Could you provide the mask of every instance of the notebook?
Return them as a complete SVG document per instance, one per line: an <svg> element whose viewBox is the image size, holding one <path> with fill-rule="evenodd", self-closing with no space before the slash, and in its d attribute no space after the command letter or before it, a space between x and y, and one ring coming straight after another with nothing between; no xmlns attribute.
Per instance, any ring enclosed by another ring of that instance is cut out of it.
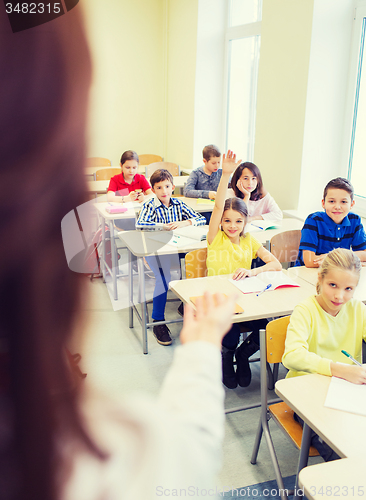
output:
<svg viewBox="0 0 366 500"><path fill-rule="evenodd" d="M273 221L259 220L255 220L250 223L250 225L261 230L265 230L276 229L280 228L282 225L282 221Z"/></svg>
<svg viewBox="0 0 366 500"><path fill-rule="evenodd" d="M202 226L195 226L189 225L191 226L186 226L182 228L178 228L174 230L173 231L174 235L187 237L195 240L202 241L206 240L208 230L209 226L208 225Z"/></svg>
<svg viewBox="0 0 366 500"><path fill-rule="evenodd" d="M244 310L240 305L236 304L235 303L235 307L234 314L239 314L243 312L244 312ZM201 296L197 296L189 297L190 301L195 305L198 298L202 298L203 296L202 294ZM221 294L226 298L227 298L227 295L225 294ZM215 297L214 298L215 300Z"/></svg>
<svg viewBox="0 0 366 500"><path fill-rule="evenodd" d="M245 279L237 280L229 279L229 281L235 285L242 293L258 293L264 290L267 285L271 285L268 289L268 291L272 291L276 289L288 287L297 287L301 286L288 276L281 271L270 271L261 273L257 276L244 278Z"/></svg>
<svg viewBox="0 0 366 500"><path fill-rule="evenodd" d="M126 206L118 205L109 205L105 207L106 212L113 214L116 213L123 213L128 211L128 208L124 207Z"/></svg>
<svg viewBox="0 0 366 500"><path fill-rule="evenodd" d="M197 200L197 204L215 205L213 204L215 204L215 200L207 199L198 198Z"/></svg>

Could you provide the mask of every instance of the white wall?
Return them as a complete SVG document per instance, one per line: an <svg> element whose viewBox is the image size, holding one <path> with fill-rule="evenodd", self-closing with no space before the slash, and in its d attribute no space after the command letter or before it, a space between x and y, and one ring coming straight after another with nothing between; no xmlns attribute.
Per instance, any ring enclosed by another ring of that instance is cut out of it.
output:
<svg viewBox="0 0 366 500"><path fill-rule="evenodd" d="M298 208L302 210L319 210L324 187L328 181L335 177L347 175L347 165L341 163L342 154L344 126L344 118L348 79L348 71L353 13L353 0L314 0L313 22L311 43L309 73L306 105L304 135L299 201Z"/></svg>
<svg viewBox="0 0 366 500"><path fill-rule="evenodd" d="M223 110L224 100L223 93L225 48L224 44L227 13L226 14L227 0L199 0L197 30L196 70L195 87L193 152L192 167L194 168L202 165L202 148L209 144L214 144L222 150L222 144L224 124L224 115Z"/></svg>

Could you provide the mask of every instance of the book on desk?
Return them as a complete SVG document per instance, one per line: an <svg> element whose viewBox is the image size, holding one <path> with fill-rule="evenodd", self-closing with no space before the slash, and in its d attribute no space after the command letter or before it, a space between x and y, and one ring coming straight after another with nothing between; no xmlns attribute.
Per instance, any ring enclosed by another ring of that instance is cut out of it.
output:
<svg viewBox="0 0 366 500"><path fill-rule="evenodd" d="M280 288L291 287L297 287L301 286L291 278L285 274L281 271L268 271L252 277L248 277L238 280L229 279L229 281L235 285L242 293L258 293L263 291L267 288L268 291L272 291Z"/></svg>
<svg viewBox="0 0 366 500"><path fill-rule="evenodd" d="M281 228L282 224L282 221L272 221L260 220L256 220L246 224L245 228L245 232L256 232Z"/></svg>

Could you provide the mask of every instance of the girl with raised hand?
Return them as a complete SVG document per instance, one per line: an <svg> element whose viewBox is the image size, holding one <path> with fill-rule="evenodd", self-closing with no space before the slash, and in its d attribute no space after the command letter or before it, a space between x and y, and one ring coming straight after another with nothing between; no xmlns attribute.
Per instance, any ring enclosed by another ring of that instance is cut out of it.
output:
<svg viewBox="0 0 366 500"><path fill-rule="evenodd" d="M236 155L229 150L227 155L223 154L222 169L222 175L216 195L214 208L211 217L207 237L208 249L207 262L208 276L233 274L233 279L237 280L256 275L264 271L276 271L282 269L281 265L275 257L267 250L249 233L243 234L248 215L247 207L244 201L238 198L230 198L225 200L229 180L231 175L240 163L236 161ZM267 319L245 322L246 329L252 332L238 348L240 336L240 324L234 324L223 340L222 347L223 381L224 385L229 388L235 388L238 384L243 387L249 386L251 379L251 372L249 364L249 357L259 349L259 329L266 327ZM266 263L261 267L251 269L252 261L258 257ZM236 359L237 368L235 373L234 366L234 354Z"/></svg>

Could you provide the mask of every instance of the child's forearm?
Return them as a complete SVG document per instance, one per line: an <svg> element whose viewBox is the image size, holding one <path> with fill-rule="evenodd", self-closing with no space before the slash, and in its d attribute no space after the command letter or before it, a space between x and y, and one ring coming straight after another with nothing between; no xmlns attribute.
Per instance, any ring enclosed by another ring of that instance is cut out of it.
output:
<svg viewBox="0 0 366 500"><path fill-rule="evenodd" d="M215 202L215 206L221 210L223 210L227 192L227 189L228 183L230 179L230 174L227 174L223 173L221 177L219 185L216 193Z"/></svg>
<svg viewBox="0 0 366 500"><path fill-rule="evenodd" d="M341 363L337 363L332 361L330 365L331 372L333 376L344 379L356 384L366 384L366 364L360 366L356 365L350 365Z"/></svg>

